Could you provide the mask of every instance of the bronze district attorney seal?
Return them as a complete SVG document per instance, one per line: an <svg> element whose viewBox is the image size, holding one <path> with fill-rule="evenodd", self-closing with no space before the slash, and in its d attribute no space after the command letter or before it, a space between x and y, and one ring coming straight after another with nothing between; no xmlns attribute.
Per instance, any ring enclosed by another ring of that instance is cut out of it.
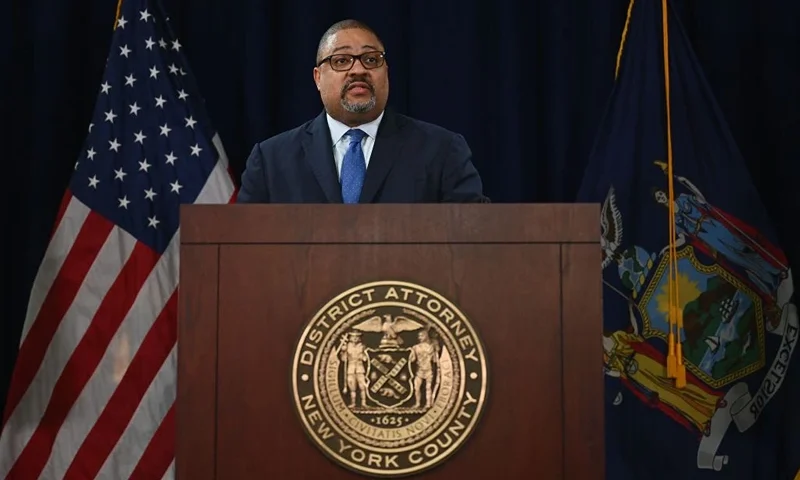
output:
<svg viewBox="0 0 800 480"><path fill-rule="evenodd" d="M402 476L428 469L442 462L461 447L475 428L486 402L487 388L487 364L483 345L471 323L455 305L432 290L408 282L382 281L358 286L340 294L319 310L308 323L296 346L292 372L294 403L306 433L326 455L342 466L370 476Z"/></svg>

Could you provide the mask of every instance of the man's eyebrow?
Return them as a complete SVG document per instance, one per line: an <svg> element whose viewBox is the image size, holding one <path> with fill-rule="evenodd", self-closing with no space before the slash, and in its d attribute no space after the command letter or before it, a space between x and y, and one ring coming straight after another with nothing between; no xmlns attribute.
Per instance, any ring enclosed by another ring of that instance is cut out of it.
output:
<svg viewBox="0 0 800 480"><path fill-rule="evenodd" d="M334 53L341 50L350 50L353 48L352 47L348 45L343 45L345 46L341 46L334 48L330 53ZM368 49L375 50L379 50L379 48L370 44L367 44L362 46L362 50Z"/></svg>

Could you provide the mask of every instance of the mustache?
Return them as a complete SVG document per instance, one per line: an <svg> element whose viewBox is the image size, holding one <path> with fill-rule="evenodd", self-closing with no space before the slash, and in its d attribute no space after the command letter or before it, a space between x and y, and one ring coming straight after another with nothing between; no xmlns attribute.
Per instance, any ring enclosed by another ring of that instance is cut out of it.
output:
<svg viewBox="0 0 800 480"><path fill-rule="evenodd" d="M374 94L375 92L373 84L370 82L368 78L364 77L353 77L346 82L343 86L341 92L342 97L344 97L346 93L354 83L362 83L366 85L370 92Z"/></svg>

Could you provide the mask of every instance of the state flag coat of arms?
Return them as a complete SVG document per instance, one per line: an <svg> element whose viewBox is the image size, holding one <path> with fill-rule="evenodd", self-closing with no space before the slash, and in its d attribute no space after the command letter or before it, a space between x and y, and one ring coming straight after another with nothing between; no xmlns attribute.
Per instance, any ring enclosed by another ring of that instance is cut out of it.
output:
<svg viewBox="0 0 800 480"><path fill-rule="evenodd" d="M607 478L618 480L698 479L741 480L791 479L800 466L800 452L787 447L800 433L788 431L786 419L800 411L800 362L796 350L800 330L790 267L741 155L676 15L663 0L633 0L621 51L614 91L595 143L577 201L602 203L601 232L604 299L604 369L606 380L606 424Z"/></svg>

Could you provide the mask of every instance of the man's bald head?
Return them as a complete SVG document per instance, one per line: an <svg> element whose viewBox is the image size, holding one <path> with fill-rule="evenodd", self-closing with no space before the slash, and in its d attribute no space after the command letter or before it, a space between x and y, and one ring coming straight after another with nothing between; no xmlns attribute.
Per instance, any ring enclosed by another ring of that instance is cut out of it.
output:
<svg viewBox="0 0 800 480"><path fill-rule="evenodd" d="M332 25L323 35L318 46L316 66L313 70L315 83L327 112L333 118L349 126L361 125L377 118L385 108L389 94L388 65L385 58L383 43L372 29L362 22L355 20L344 20Z"/></svg>
<svg viewBox="0 0 800 480"><path fill-rule="evenodd" d="M371 27L360 21L353 19L346 19L338 22L329 27L322 36L318 45L316 57L316 63L319 63L322 59L328 43L335 34L343 30L352 29L360 29L371 33L380 43L382 48L383 44L376 32Z"/></svg>

